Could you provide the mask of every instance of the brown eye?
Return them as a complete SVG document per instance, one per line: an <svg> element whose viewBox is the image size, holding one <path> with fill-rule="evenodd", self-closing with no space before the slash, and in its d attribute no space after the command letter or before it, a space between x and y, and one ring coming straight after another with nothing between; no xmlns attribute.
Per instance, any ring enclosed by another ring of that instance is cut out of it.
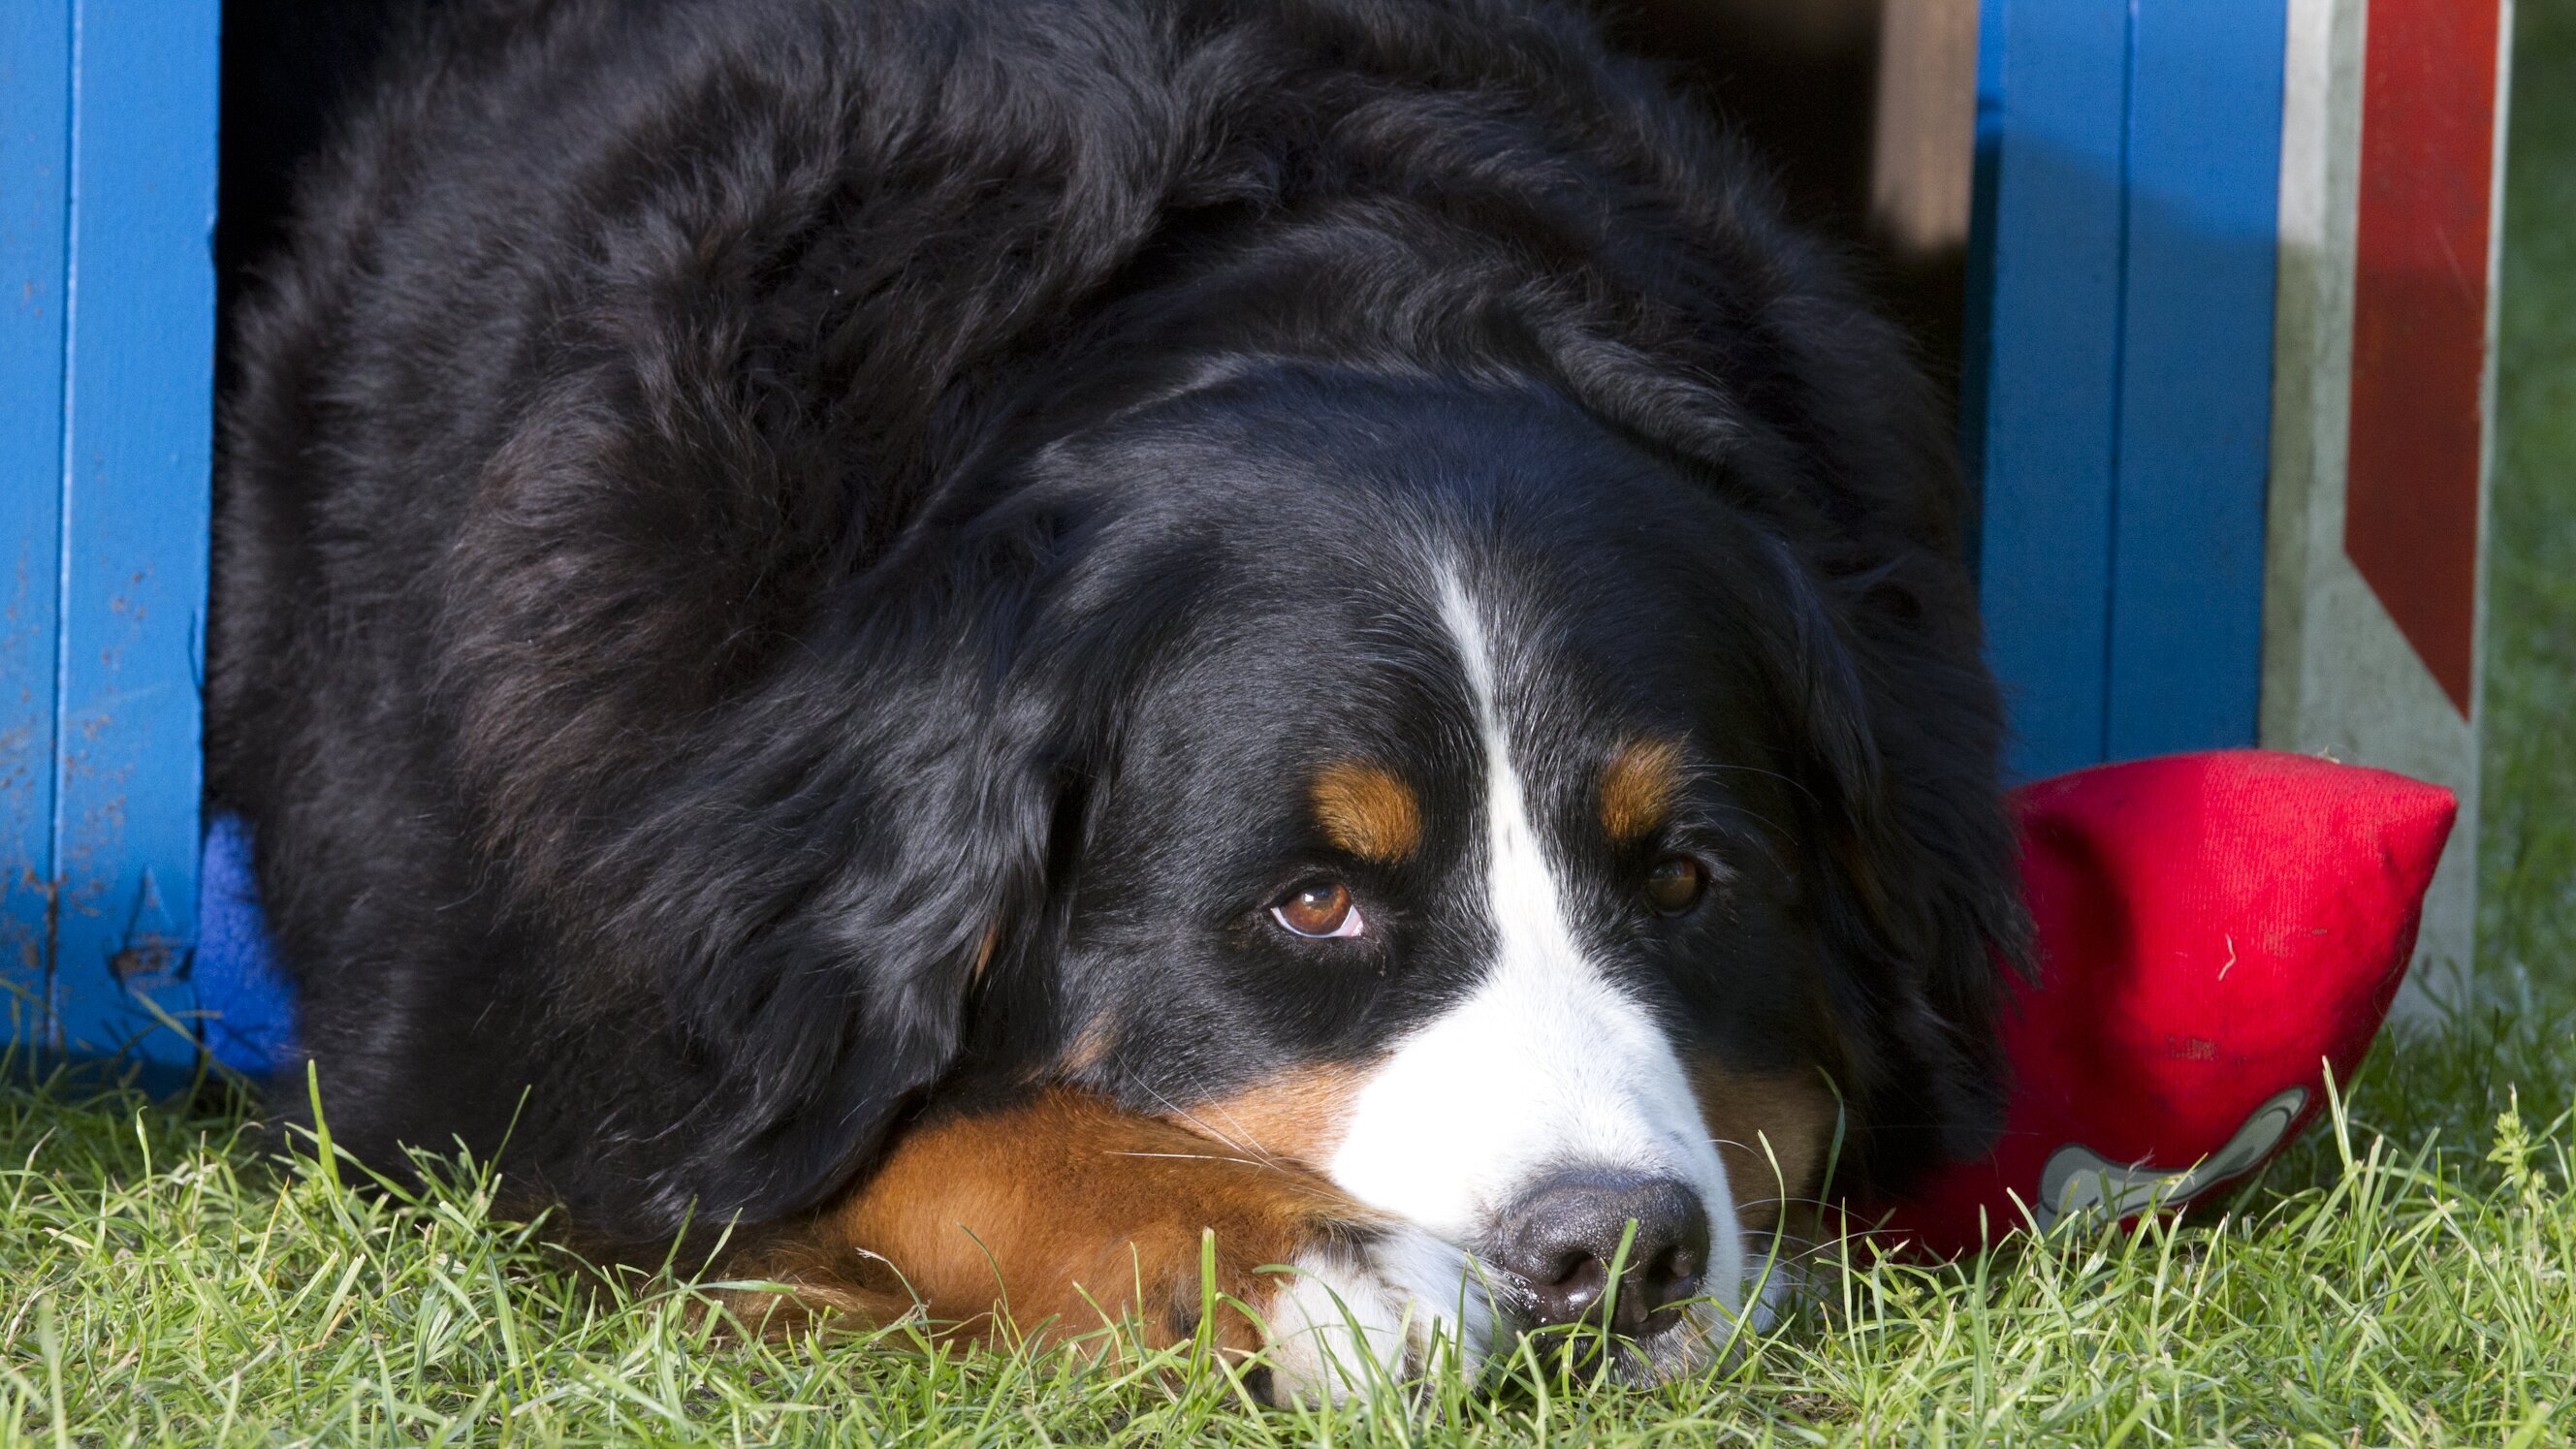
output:
<svg viewBox="0 0 2576 1449"><path fill-rule="evenodd" d="M1303 938L1353 938L1364 934L1364 923L1347 887L1339 881L1320 881L1300 888L1272 908L1271 914L1285 929Z"/></svg>
<svg viewBox="0 0 2576 1449"><path fill-rule="evenodd" d="M1708 884L1708 871L1694 858L1675 856L1658 861L1647 874L1645 893L1649 905L1661 915L1677 915L1688 910L1700 900Z"/></svg>

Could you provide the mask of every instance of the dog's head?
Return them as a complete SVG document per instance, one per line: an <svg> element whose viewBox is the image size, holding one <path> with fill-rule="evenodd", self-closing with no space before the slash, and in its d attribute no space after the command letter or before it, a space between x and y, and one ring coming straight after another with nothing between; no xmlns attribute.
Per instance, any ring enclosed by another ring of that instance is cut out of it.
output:
<svg viewBox="0 0 2576 1449"><path fill-rule="evenodd" d="M1763 1273L1784 1208L1813 1199L1849 1118L1850 1175L1898 1175L1985 1132L1993 1085L1978 1004L1993 968L1983 923L2010 909L1986 840L1948 838L1895 774L1982 826L1991 768L1931 717L1886 721L1888 709L1937 711L1940 697L1870 680L1832 593L1774 526L1542 390L1399 379L1281 364L1190 387L1053 442L1005 479L945 547L975 569L933 592L956 609L955 644L976 682L904 703L931 738L1000 740L924 783L977 803L893 844L909 862L870 890L927 901L967 881L917 960L971 952L948 1091L1065 1080L1196 1127L1220 1150L1323 1174L1360 1200L1474 1251L1529 1321L1595 1314L1615 1257L1627 1268L1615 1317L1664 1368L1690 1363L1711 1335L1680 1299L1740 1306ZM980 571L1015 557L1011 587Z"/></svg>
<svg viewBox="0 0 2576 1449"><path fill-rule="evenodd" d="M1831 915L1851 907L1816 889L1836 847L1865 849L1858 812L1879 786L1861 698L1822 602L1787 551L1702 489L1545 397L1301 374L1229 382L1165 404L1047 458L1052 484L1088 500L1124 495L1078 590L1107 606L1085 622L1105 656L1136 659L1093 769L1069 866L1062 934L1034 965L1061 1006L1061 1070L1083 1084L1191 1123L1222 1145L1318 1170L1360 1200L1476 1251L1530 1318L1563 1322L1595 1310L1631 1219L1620 1322L1662 1343L1695 1295L1734 1305L1782 1201L1812 1194L1837 1121L1835 1085L1852 1078L1854 1043L1835 1017Z"/></svg>

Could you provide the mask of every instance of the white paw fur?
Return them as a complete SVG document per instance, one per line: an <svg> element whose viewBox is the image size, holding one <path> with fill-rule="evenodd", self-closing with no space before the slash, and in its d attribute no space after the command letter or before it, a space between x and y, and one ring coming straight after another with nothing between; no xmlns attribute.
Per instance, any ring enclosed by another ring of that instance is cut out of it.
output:
<svg viewBox="0 0 2576 1449"><path fill-rule="evenodd" d="M1493 1341L1495 1315L1484 1284L1467 1253L1410 1225L1395 1224L1363 1248L1325 1247L1303 1254L1266 1311L1273 1396L1277 1401L1319 1404L1389 1392L1429 1371L1475 1378Z"/></svg>

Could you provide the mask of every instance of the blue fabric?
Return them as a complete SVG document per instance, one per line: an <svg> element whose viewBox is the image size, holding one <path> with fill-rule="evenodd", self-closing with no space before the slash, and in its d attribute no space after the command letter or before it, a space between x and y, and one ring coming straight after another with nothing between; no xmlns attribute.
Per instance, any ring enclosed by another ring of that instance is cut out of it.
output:
<svg viewBox="0 0 2576 1449"><path fill-rule="evenodd" d="M190 969L208 1052L227 1067L257 1078L290 1067L296 1059L296 1009L293 989L276 960L257 893L251 832L239 817L227 814L214 819L204 841L199 880L198 938Z"/></svg>

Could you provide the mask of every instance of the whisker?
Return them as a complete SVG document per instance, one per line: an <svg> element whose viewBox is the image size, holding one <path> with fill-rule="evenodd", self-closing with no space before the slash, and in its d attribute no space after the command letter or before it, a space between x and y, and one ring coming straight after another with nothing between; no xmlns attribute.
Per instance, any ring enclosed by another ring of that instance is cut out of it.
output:
<svg viewBox="0 0 2576 1449"><path fill-rule="evenodd" d="M1157 1090L1154 1095L1171 1112L1221 1144L1258 1161L1254 1164L1282 1171L1288 1170L1275 1157L1250 1140L1239 1140L1217 1130L1202 1118L1173 1102ZM1226 1112L1230 1124L1241 1132L1241 1123ZM1217 1101L1212 1095L1209 1100Z"/></svg>
<svg viewBox="0 0 2576 1449"><path fill-rule="evenodd" d="M1249 1158L1206 1154L1117 1151L1107 1151L1102 1155L1136 1158L1156 1158L1234 1163L1259 1168L1268 1168L1274 1164L1255 1161Z"/></svg>
<svg viewBox="0 0 2576 1449"><path fill-rule="evenodd" d="M1228 1137L1198 1116L1159 1091L1149 1087L1147 1091L1172 1115L1184 1121L1205 1135L1238 1152L1250 1153L1253 1149Z"/></svg>

